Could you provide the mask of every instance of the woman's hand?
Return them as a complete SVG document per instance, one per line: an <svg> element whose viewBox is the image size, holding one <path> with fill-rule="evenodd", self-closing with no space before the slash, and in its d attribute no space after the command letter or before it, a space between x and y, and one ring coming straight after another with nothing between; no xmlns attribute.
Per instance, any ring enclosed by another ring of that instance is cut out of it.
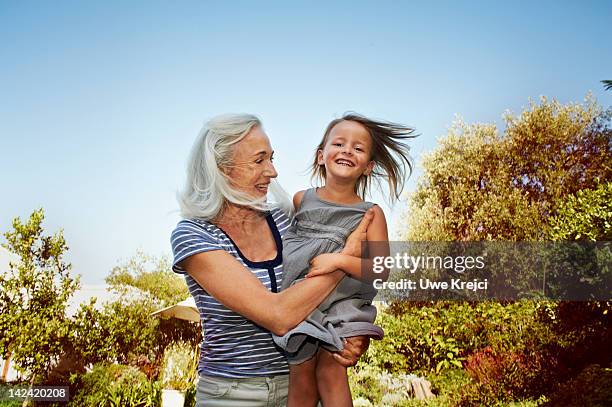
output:
<svg viewBox="0 0 612 407"><path fill-rule="evenodd" d="M370 208L364 215L360 223L355 230L351 233L347 239L345 246L341 253L351 256L356 257L361 257L361 252L362 242L367 241L367 230L375 216L374 209Z"/></svg>
<svg viewBox="0 0 612 407"><path fill-rule="evenodd" d="M307 278L325 274L331 273L340 268L339 265L339 253L325 253L317 256L311 260L310 265L310 271L306 276Z"/></svg>
<svg viewBox="0 0 612 407"><path fill-rule="evenodd" d="M342 351L333 353L334 359L340 364L345 367L350 367L355 366L360 358L368 349L370 341L370 337L364 336L347 337L344 341L344 348Z"/></svg>

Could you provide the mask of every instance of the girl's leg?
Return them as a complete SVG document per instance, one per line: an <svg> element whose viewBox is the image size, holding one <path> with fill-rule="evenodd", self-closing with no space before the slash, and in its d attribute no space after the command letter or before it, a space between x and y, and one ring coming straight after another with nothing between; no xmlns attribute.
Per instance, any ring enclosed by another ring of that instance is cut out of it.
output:
<svg viewBox="0 0 612 407"><path fill-rule="evenodd" d="M315 371L317 360L316 356L300 364L294 365L290 365L288 401L287 407L314 407L317 405L319 397L317 389L317 385Z"/></svg>
<svg viewBox="0 0 612 407"><path fill-rule="evenodd" d="M323 407L346 407L353 406L350 388L348 382L347 369L335 361L330 352L320 347L316 357L317 361L316 366L316 378L317 386L321 399Z"/></svg>

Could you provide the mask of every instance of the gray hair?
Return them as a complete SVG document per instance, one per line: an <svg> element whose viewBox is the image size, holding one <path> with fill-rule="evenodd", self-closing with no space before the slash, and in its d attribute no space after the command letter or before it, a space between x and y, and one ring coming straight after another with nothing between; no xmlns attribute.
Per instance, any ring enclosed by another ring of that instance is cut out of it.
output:
<svg viewBox="0 0 612 407"><path fill-rule="evenodd" d="M262 127L260 119L250 114L223 114L210 119L201 130L191 151L187 167L187 178L185 186L178 194L178 199L182 218L199 218L207 221L214 219L228 202L238 205L247 206L257 210L264 211L269 210L274 207L279 207L288 213L292 210L288 195L274 179L270 182L270 192L275 199L275 203L267 203L265 198L256 199L232 187L222 169L232 166L233 146L244 138L255 127Z"/></svg>

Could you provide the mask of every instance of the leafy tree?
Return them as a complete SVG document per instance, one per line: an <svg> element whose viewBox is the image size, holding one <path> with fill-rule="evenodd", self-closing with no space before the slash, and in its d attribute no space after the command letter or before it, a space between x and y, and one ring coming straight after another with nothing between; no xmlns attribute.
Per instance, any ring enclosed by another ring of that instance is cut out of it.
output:
<svg viewBox="0 0 612 407"><path fill-rule="evenodd" d="M33 212L25 223L19 218L14 218L12 225L13 229L4 234L7 241L5 247L19 257L19 262L15 264L11 263L9 273L0 276L0 354L9 355L13 361L32 382L46 380L50 368L58 361L70 332L70 322L65 313L68 300L80 284L77 278L70 276L70 265L62 259L68 248L61 231L51 236L44 235L42 224L44 217L44 210L40 209Z"/></svg>
<svg viewBox="0 0 612 407"><path fill-rule="evenodd" d="M171 265L166 257L157 258L139 252L123 264L113 268L109 276L105 279L108 285L115 291L125 297L132 297L149 298L158 306L169 306L186 299L189 295L184 279L171 271Z"/></svg>
<svg viewBox="0 0 612 407"><path fill-rule="evenodd" d="M556 324L552 327L560 344L567 344L569 351L560 354L566 365L577 371L593 363L599 363L605 366L612 362L612 351L609 345L612 340L612 301L588 301L586 302L559 302L555 310ZM610 241L612 237L612 182L606 182L594 189L582 190L573 195L568 196L560 202L557 215L550 220L550 238L559 241ZM595 282L609 295L610 270L602 267ZM601 265L610 262L610 251L599 251ZM575 289L579 283L570 288ZM588 280L584 276L581 280ZM608 379L608 385L612 384Z"/></svg>
<svg viewBox="0 0 612 407"><path fill-rule="evenodd" d="M592 240L610 240L610 183L612 175L609 158L612 152L611 111L604 111L589 95L583 104L564 105L542 98L539 104L532 103L520 116L505 115L506 127L501 134L494 125L456 123L445 138L440 141L438 148L424 159L424 175L410 201L404 237L408 240L449 241L483 241L494 240L523 241L587 239ZM609 344L612 337L610 302L537 302L529 305L539 310L533 326L540 332L550 331L553 335L531 335L523 339L512 335L507 348L492 346L492 355L483 354L483 349L472 348L474 353L466 356L486 379L467 389L484 404L484 397L503 394L510 398L512 387L499 378L511 377L518 371L522 381L514 383L514 389L530 389L527 395L536 397L544 392L553 392L555 384L569 379L590 363L608 364L612 359ZM416 305L399 307L404 312L413 313L420 308ZM499 332L511 330L512 326L501 324ZM482 390L483 383L490 385L488 390Z"/></svg>
<svg viewBox="0 0 612 407"><path fill-rule="evenodd" d="M612 182L600 184L597 189L589 190L582 190L573 195L568 196L560 205L556 216L551 219L550 222L552 228L550 235L553 240L573 240L606 241L612 240Z"/></svg>
<svg viewBox="0 0 612 407"><path fill-rule="evenodd" d="M541 240L547 238L548 218L556 213L562 199L583 189L590 189L612 178L612 169L609 164L612 151L610 119L612 111L603 111L589 95L583 104L564 105L542 98L539 105L533 103L518 117L506 114L506 130L501 135L494 125L455 123L446 138L440 140L440 146L423 160L424 175L410 199L407 220L407 230L404 236L408 240L459 241L488 240Z"/></svg>
<svg viewBox="0 0 612 407"><path fill-rule="evenodd" d="M85 363L113 362L137 364L153 376L157 373L165 348L171 343L177 341L185 341L195 346L200 337L200 328L197 324L172 318L166 319L152 317L151 313L160 308L174 304L188 297L189 293L183 279L171 271L169 261L164 258L157 258L138 252L135 256L113 269L106 280L112 290L119 294L119 299L96 308L95 301L82 305L75 316L72 342Z"/></svg>
<svg viewBox="0 0 612 407"><path fill-rule="evenodd" d="M158 335L157 330L159 326L158 321L149 315L156 309L154 305L149 301L136 300L132 301L115 301L104 305L102 309L96 309L95 300L87 304L81 306L74 318L74 325L72 341L86 363L115 362L125 364L140 355L148 357L154 355Z"/></svg>

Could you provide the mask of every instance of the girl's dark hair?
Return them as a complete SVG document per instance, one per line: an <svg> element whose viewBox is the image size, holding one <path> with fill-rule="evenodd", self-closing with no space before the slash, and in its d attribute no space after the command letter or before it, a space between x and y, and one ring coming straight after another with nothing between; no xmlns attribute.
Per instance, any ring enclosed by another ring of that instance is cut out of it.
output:
<svg viewBox="0 0 612 407"><path fill-rule="evenodd" d="M382 178L387 178L389 190L390 203L395 202L400 196L404 186L405 179L410 176L412 169L411 159L409 155L409 147L404 141L418 136L413 134L415 129L403 125L384 121L373 120L353 112L343 114L341 118L331 121L326 129L322 140L318 146L311 169L313 179L325 180L326 174L325 166L318 164L317 155L318 151L323 149L334 126L343 121L353 121L361 124L370 134L372 141L372 148L370 160L376 163L370 178L375 179L380 189ZM355 192L364 199L366 194L370 192L371 185L369 176L362 175L357 182Z"/></svg>

